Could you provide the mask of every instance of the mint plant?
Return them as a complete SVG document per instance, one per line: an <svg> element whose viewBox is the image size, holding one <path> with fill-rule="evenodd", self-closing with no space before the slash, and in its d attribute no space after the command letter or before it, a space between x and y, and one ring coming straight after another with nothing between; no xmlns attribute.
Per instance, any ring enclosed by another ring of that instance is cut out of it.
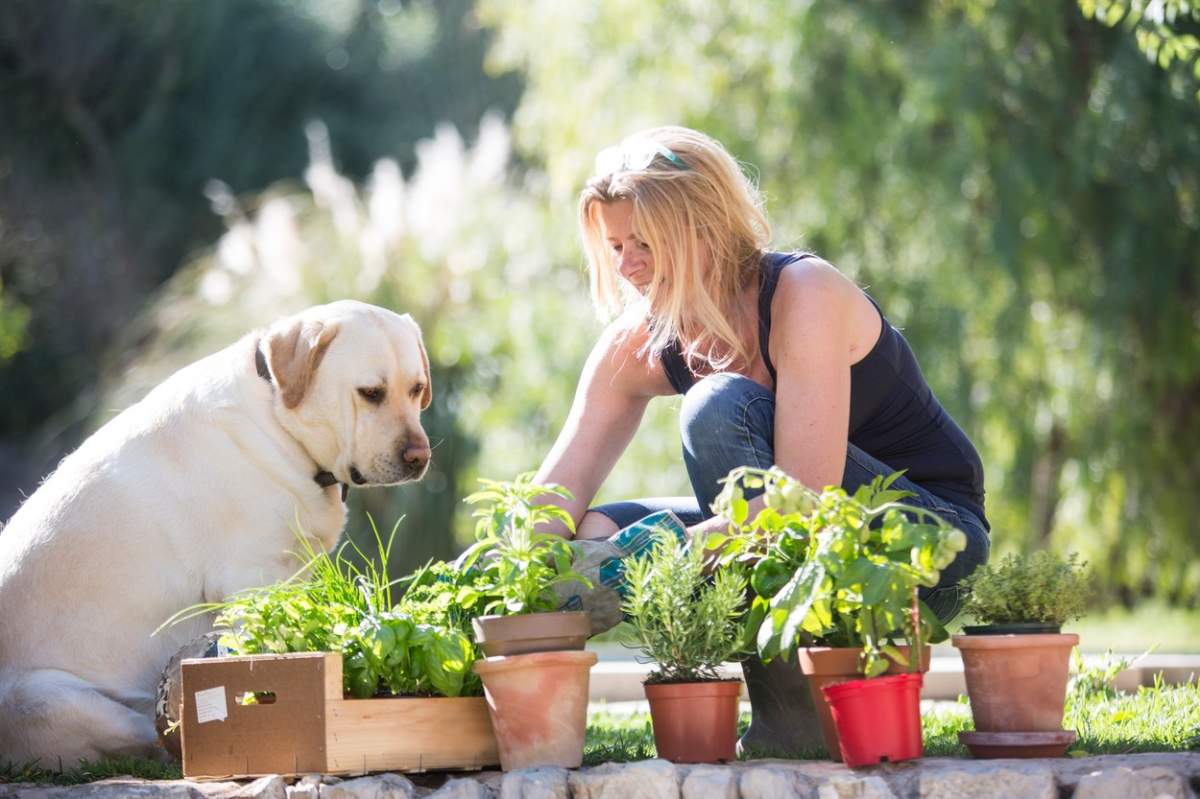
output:
<svg viewBox="0 0 1200 799"><path fill-rule="evenodd" d="M970 592L964 609L982 624L1035 623L1058 625L1083 616L1092 593L1090 574L1076 552L1064 559L1046 551L1038 551L1028 555L1009 554L997 565L982 565L963 583Z"/></svg>
<svg viewBox="0 0 1200 799"><path fill-rule="evenodd" d="M716 669L741 649L741 619L746 603L746 579L740 568L720 569L710 582L706 577L703 551L698 547L685 547L670 531L656 535L656 542L648 556L630 559L626 566L625 577L627 592L622 608L633 630L633 643L656 668L647 679L647 683L680 683L722 679Z"/></svg>
<svg viewBox="0 0 1200 799"><path fill-rule="evenodd" d="M862 648L860 668L868 678L886 672L889 658L898 663L906 662L895 644L903 640L912 647L907 665L914 671L920 654L916 644L942 641L948 636L931 610L915 598L918 586L935 587L943 570L966 545L965 535L928 510L901 502L909 493L891 487L900 474L877 478L851 495L838 487L816 493L776 468L765 470L742 467L730 473L715 509L732 521L728 533L710 535L704 548L721 552L716 562L722 567L743 563L751 568L750 584L755 594L746 620L746 647L754 646L762 657L787 656L800 643ZM766 507L750 520L744 490L763 488Z"/></svg>
<svg viewBox="0 0 1200 799"><path fill-rule="evenodd" d="M561 536L537 531L539 526L556 520L564 523L573 533L574 521L566 510L556 505L539 500L548 494L570 499L570 493L562 486L533 484L531 474L525 473L510 483L480 479L485 487L466 498L467 502L479 506L475 512L477 541L460 558L460 569L476 575L473 585L458 593L457 600L466 609L483 604L482 613L508 615L553 611L558 607L553 587L561 583L578 581L590 588L590 581L572 569L573 555L569 541Z"/></svg>

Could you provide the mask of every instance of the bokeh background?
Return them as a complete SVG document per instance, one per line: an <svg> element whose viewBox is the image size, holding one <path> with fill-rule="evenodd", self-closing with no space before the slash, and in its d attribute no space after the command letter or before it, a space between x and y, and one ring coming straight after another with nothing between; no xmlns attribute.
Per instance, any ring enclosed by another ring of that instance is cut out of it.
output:
<svg viewBox="0 0 1200 799"><path fill-rule="evenodd" d="M537 466L565 417L584 357L600 328L588 302L573 202L596 151L645 126L678 122L719 137L762 183L778 247L814 249L870 291L911 341L935 391L982 451L995 553L1040 548L1082 552L1099 576L1095 620L1154 632L1168 650L1200 646L1200 50L1200 10L1181 0L764 0L747 4L709 0L5 0L0 6L0 518L7 518L67 451L175 369L288 312L349 296L412 313L424 328L433 367L434 403L425 420L436 450L430 477L413 487L352 493L350 536L369 536L368 512L386 532L398 520L399 568L455 554L471 535L464 497L480 475L504 480ZM600 499L687 491L674 423L679 399L658 399Z"/></svg>

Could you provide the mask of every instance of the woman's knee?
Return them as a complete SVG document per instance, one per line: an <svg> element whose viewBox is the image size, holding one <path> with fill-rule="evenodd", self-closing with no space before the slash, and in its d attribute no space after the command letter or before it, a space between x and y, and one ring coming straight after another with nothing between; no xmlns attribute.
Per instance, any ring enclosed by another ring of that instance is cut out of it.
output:
<svg viewBox="0 0 1200 799"><path fill-rule="evenodd" d="M990 552L990 540L986 531L980 525L960 521L957 525L967 536L967 547L943 570L937 587L921 591L922 598L943 623L947 623L959 614L968 593L962 583L968 577L980 566L987 562ZM948 520L955 524L954 519Z"/></svg>
<svg viewBox="0 0 1200 799"><path fill-rule="evenodd" d="M706 443L728 439L733 436L745 437L747 425L770 426L773 421L774 395L764 387L744 376L727 373L717 373L699 380L684 397L680 412L681 435L685 450L696 452ZM753 413L758 405L763 405L761 413Z"/></svg>

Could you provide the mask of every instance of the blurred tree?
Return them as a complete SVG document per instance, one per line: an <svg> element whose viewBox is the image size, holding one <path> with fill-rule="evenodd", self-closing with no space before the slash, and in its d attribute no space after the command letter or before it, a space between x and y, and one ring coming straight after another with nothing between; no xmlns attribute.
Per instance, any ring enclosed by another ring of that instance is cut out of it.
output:
<svg viewBox="0 0 1200 799"><path fill-rule="evenodd" d="M0 282L0 366L12 358L24 345L25 329L28 323L29 314L28 309L4 296L3 284Z"/></svg>
<svg viewBox="0 0 1200 799"><path fill-rule="evenodd" d="M1087 17L1095 19L1111 27L1120 26L1133 33L1139 47L1147 57L1166 70L1172 70L1177 79L1186 85L1200 86L1200 9L1200 5L1190 0L1078 0L1080 8ZM1200 88L1195 88L1196 98L1200 101Z"/></svg>
<svg viewBox="0 0 1200 799"><path fill-rule="evenodd" d="M300 173L308 162L304 123L318 117L335 133L343 170L360 178L385 153L407 166L415 161L414 145L444 119L470 133L488 107L509 113L521 90L515 74L486 78L481 67L487 41L466 0L245 0L234 2L159 3L131 0L7 0L0 15L0 281L4 287L0 329L6 343L18 325L24 332L20 349L0 359L0 461L24 456L33 462L18 478L0 462L0 519L7 516L22 489L31 490L44 469L78 441L98 399L91 390L111 347L137 345L124 331L150 291L176 270L186 253L211 241L221 228L206 206L203 187L217 177L239 194Z"/></svg>
<svg viewBox="0 0 1200 799"><path fill-rule="evenodd" d="M568 219L571 200L597 149L649 124L682 123L710 132L760 172L781 247L800 245L819 251L868 288L911 340L936 391L980 447L988 470L989 510L998 550L1042 546L1079 549L1099 568L1111 595L1130 600L1150 592L1191 606L1200 601L1200 541L1192 530L1200 508L1200 413L1200 206L1200 108L1180 85L1145 60L1132 39L1084 17L1075 1L930 0L910 3L771 0L737 6L713 0L506 3L482 0L481 17L498 28L493 67L523 70L528 86L513 122L518 145L546 160L552 195Z"/></svg>

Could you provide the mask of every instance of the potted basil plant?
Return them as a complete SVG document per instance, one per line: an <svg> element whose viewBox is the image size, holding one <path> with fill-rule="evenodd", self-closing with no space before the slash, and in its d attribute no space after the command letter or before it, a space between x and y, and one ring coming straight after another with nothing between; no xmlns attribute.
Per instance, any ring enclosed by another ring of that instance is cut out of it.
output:
<svg viewBox="0 0 1200 799"><path fill-rule="evenodd" d="M1064 559L1043 550L1027 555L1007 555L999 564L982 566L964 583L969 592L964 610L979 623L964 627L964 634L954 636L952 641L961 656L976 731L960 732L960 738L977 757L1036 757L1061 756L1076 737L1073 731L1061 729L1071 650L1078 644L1079 636L1060 632L1063 624L1084 614L1091 592L1090 575L1076 553Z"/></svg>
<svg viewBox="0 0 1200 799"><path fill-rule="evenodd" d="M656 664L645 683L658 755L673 762L704 763L734 760L741 679L723 677L717 669L740 650L741 619L746 603L746 579L740 569L719 569L710 581L706 576L703 549L682 544L672 532L657 533L655 545L646 557L629 559L625 573L626 596L622 608L633 632L628 644L639 648L647 661Z"/></svg>
<svg viewBox="0 0 1200 799"><path fill-rule="evenodd" d="M459 559L459 568L478 575L475 582L485 587L462 592L458 602L469 608L482 603L482 614L472 620L476 639L487 656L563 650L582 650L591 629L587 611L559 611L554 585L578 580L590 586L587 580L571 569L573 554L567 538L538 531L538 526L557 519L573 531L573 519L559 506L539 501L548 494L568 498L569 494L563 487L535 485L525 473L512 482L481 480L485 487L465 499L476 506L476 542Z"/></svg>
<svg viewBox="0 0 1200 799"><path fill-rule="evenodd" d="M918 698L922 672L928 668L930 644L947 638L933 611L915 598L918 586L936 586L940 573L966 545L965 535L926 509L902 503L908 493L891 488L898 476L880 477L851 494L837 487L817 493L780 471L743 468L731 472L717 506L732 522L729 535L710 536L705 546L722 549L721 563L752 563L751 584L754 594L747 620L747 638L765 661L780 655L786 659L796 650L809 683L829 757L856 764L921 756ZM896 740L890 743L882 727L869 750L848 751L828 698L831 687L886 675L888 679L870 686L872 692L895 683L904 710L895 719ZM763 488L766 506L754 519L749 519L743 489Z"/></svg>
<svg viewBox="0 0 1200 799"><path fill-rule="evenodd" d="M573 529L572 518L559 506L540 501L548 494L570 496L561 487L535 485L527 474L512 482L482 481L485 487L466 499L477 508L476 542L460 559L460 568L474 575L475 584L458 594L459 602L470 607L482 602L484 615L472 619L476 640L487 656L472 667L482 680L504 770L540 766L578 767L582 763L590 669L597 659L596 653L582 651L591 626L587 611L558 611L554 586L564 582L578 582L590 587L589 581L572 569L573 553L566 538L538 531L539 525L557 519Z"/></svg>

